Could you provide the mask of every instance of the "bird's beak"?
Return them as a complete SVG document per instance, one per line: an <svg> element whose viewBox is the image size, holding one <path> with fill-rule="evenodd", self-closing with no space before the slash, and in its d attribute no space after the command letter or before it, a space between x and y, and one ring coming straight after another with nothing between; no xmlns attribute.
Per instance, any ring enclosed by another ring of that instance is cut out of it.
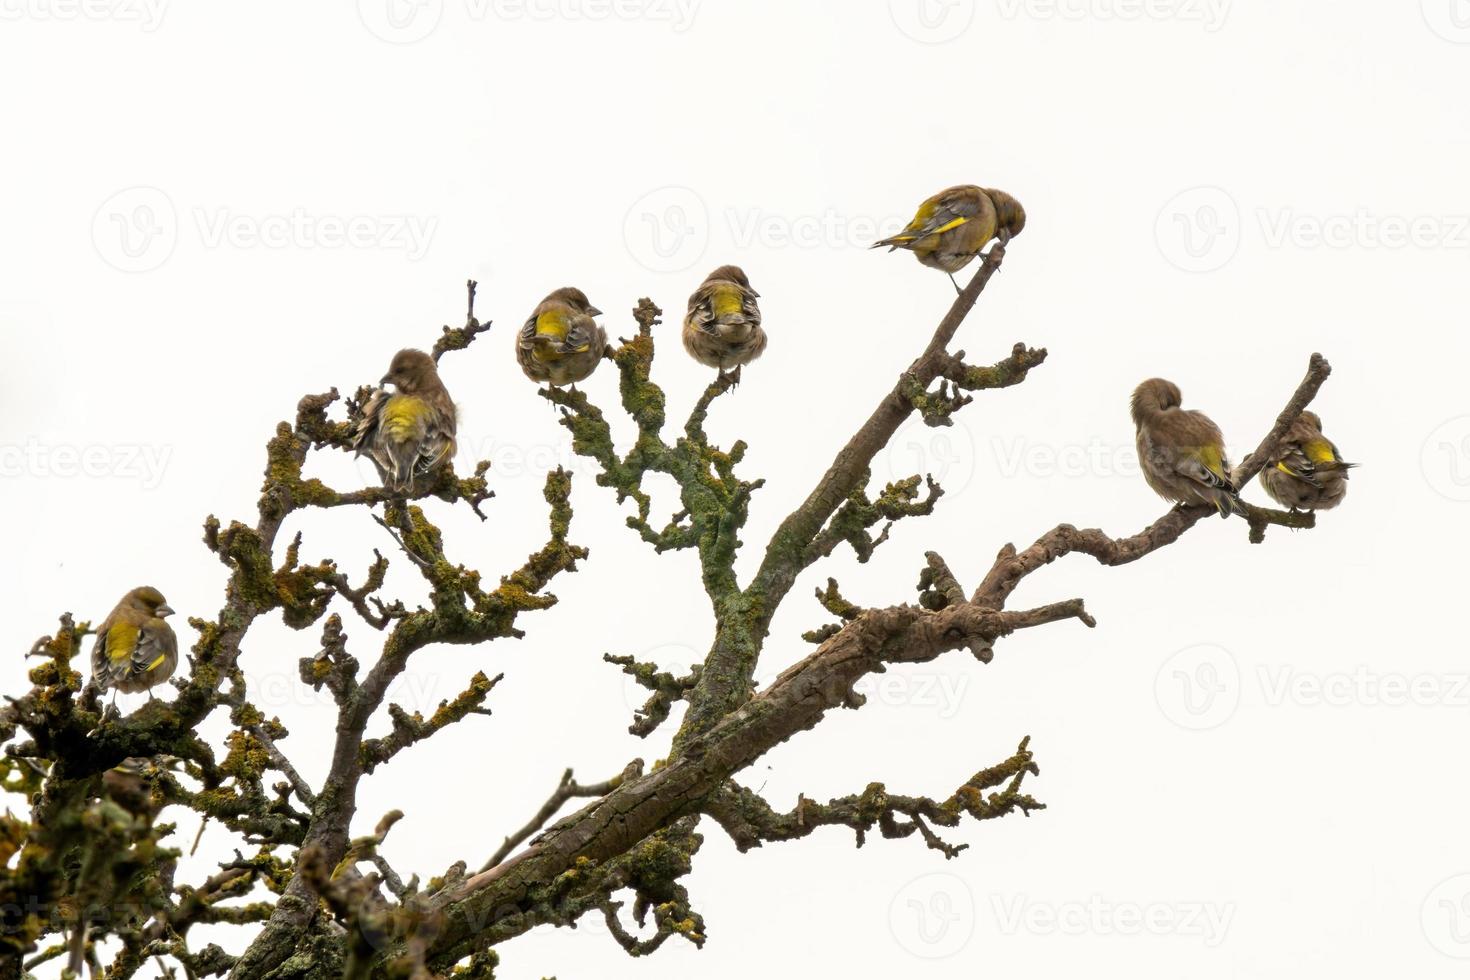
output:
<svg viewBox="0 0 1470 980"><path fill-rule="evenodd" d="M588 310L588 315L593 316L597 316L602 315L602 311L596 308L589 305Z"/></svg>
<svg viewBox="0 0 1470 980"><path fill-rule="evenodd" d="M379 385L385 385L389 384L391 379L391 375L385 374L380 380Z"/></svg>
<svg viewBox="0 0 1470 980"><path fill-rule="evenodd" d="M156 616L159 618L166 618L167 616L175 614L175 610L166 604L163 604L156 608Z"/></svg>

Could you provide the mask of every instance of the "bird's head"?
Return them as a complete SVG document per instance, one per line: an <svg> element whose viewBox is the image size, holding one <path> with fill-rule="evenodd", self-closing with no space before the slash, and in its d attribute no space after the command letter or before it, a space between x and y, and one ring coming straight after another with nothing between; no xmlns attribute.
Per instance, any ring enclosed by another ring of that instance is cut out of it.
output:
<svg viewBox="0 0 1470 980"><path fill-rule="evenodd" d="M1177 385L1162 378L1153 378L1145 381L1138 385L1132 396L1131 411L1135 423L1139 425L1146 415L1178 407L1182 404L1181 392Z"/></svg>
<svg viewBox="0 0 1470 980"><path fill-rule="evenodd" d="M1024 208L1018 200L1010 195L1003 192L991 192L990 196L996 209L997 219L997 227L1007 232L1011 239L1021 233L1026 223L1026 213Z"/></svg>
<svg viewBox="0 0 1470 980"><path fill-rule="evenodd" d="M1321 431L1322 425L1320 418L1314 411L1308 410L1303 410L1300 414L1299 419L1319 432Z"/></svg>
<svg viewBox="0 0 1470 980"><path fill-rule="evenodd" d="M128 595L127 600L130 605L152 617L165 618L175 612L168 604L160 591L150 586L144 586L132 590Z"/></svg>
<svg viewBox="0 0 1470 980"><path fill-rule="evenodd" d="M405 349L398 352L391 362L389 370L379 382L384 385L393 384L400 393L413 394L421 391L437 378L437 371L435 363L431 357L422 351L414 349Z"/></svg>
<svg viewBox="0 0 1470 980"><path fill-rule="evenodd" d="M751 289L749 280L745 272L738 266L731 264L719 266L706 277L706 282L723 281L733 282L747 289ZM752 293L758 296L752 288Z"/></svg>
<svg viewBox="0 0 1470 980"><path fill-rule="evenodd" d="M575 310L589 316L596 316L601 315L602 311L592 306L584 292L576 287L563 287L556 290L547 296L546 301L560 301Z"/></svg>

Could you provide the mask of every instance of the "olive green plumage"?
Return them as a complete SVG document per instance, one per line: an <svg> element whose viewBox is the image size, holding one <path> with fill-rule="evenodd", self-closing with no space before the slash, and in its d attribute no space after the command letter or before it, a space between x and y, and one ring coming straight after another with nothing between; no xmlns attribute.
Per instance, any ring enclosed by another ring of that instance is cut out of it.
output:
<svg viewBox="0 0 1470 980"><path fill-rule="evenodd" d="M1171 382L1157 378L1144 381L1133 391L1131 413L1137 429L1136 446L1143 474L1149 486L1164 498L1186 505L1206 505L1214 507L1222 517L1246 513L1231 474L1231 466L1225 454L1223 436L1217 425L1201 412L1183 409L1180 389Z"/></svg>
<svg viewBox="0 0 1470 980"><path fill-rule="evenodd" d="M169 679L177 668L178 656L176 635L165 619L174 612L157 589L145 585L127 593L98 628L91 658L93 678L100 688L131 693L147 690Z"/></svg>
<svg viewBox="0 0 1470 980"><path fill-rule="evenodd" d="M602 312L591 305L584 293L575 287L564 287L549 294L536 308L524 324L516 339L516 357L524 373L534 381L555 386L570 385L589 377L603 358L608 345L605 330L593 319Z"/></svg>
<svg viewBox="0 0 1470 980"><path fill-rule="evenodd" d="M890 250L901 248L911 251L921 264L949 273L953 282L953 274L966 266L994 239L1005 245L1025 228L1026 214L1020 202L1006 192L970 185L959 185L944 190L924 201L909 224L897 234L875 243L872 247L888 246Z"/></svg>
<svg viewBox="0 0 1470 980"><path fill-rule="evenodd" d="M439 377L434 359L420 350L406 349L397 353L379 384L395 386L391 394L385 387L375 390L365 403L352 443L359 456L366 454L373 460L385 486L395 490L410 490L416 480L427 477L453 459L456 450L457 408Z"/></svg>
<svg viewBox="0 0 1470 980"><path fill-rule="evenodd" d="M719 369L721 373L759 358L768 342L757 301L759 295L752 287L744 271L737 266L724 265L711 272L697 290L690 296L682 333L685 349L701 364Z"/></svg>
<svg viewBox="0 0 1470 980"><path fill-rule="evenodd" d="M1350 469L1357 464L1344 462L1336 446L1322 434L1320 417L1312 411L1303 411L1287 432L1274 456L1260 474L1262 484L1268 494L1279 503L1292 509L1323 510L1336 507L1345 496Z"/></svg>

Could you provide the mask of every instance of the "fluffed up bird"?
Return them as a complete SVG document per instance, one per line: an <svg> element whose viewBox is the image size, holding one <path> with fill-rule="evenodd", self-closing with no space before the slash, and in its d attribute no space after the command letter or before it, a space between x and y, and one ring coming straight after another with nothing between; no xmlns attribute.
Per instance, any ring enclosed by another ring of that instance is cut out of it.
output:
<svg viewBox="0 0 1470 980"><path fill-rule="evenodd" d="M1260 479L1268 495L1279 503L1292 509L1318 510L1336 507L1345 495L1350 469L1357 465L1343 461L1335 445L1322 434L1320 417L1313 411L1303 411L1287 432L1275 455L1261 472Z"/></svg>
<svg viewBox="0 0 1470 980"><path fill-rule="evenodd" d="M164 619L174 613L158 589L146 586L134 589L126 594L98 628L92 654L92 676L101 688L130 693L147 690L167 680L175 671L178 659L176 634Z"/></svg>
<svg viewBox="0 0 1470 980"><path fill-rule="evenodd" d="M685 349L701 364L718 368L722 379L728 369L739 367L759 357L765 349L767 341L757 300L759 295L750 285L748 277L738 266L724 265L711 272L697 290L690 296L682 333Z"/></svg>
<svg viewBox="0 0 1470 980"><path fill-rule="evenodd" d="M394 490L411 490L416 479L427 477L453 458L456 450L457 408L439 377L435 362L427 353L413 349L403 349L395 355L380 384L395 386L391 394L385 387L377 389L367 400L352 442L358 456L367 454L375 463L384 485Z"/></svg>
<svg viewBox="0 0 1470 980"><path fill-rule="evenodd" d="M1020 202L1006 192L969 185L958 185L942 191L924 201L909 224L896 235L874 243L873 247L889 246L890 251L899 248L909 249L923 265L939 269L949 274L958 293L960 288L952 275L973 260L993 238L1003 246L1024 229L1027 216Z"/></svg>
<svg viewBox="0 0 1470 980"><path fill-rule="evenodd" d="M536 308L517 336L516 357L524 373L534 381L547 383L554 386L571 385L590 376L599 364L607 347L606 332L594 319L602 312L591 305L584 293L575 287L564 287L550 293Z"/></svg>
<svg viewBox="0 0 1470 980"><path fill-rule="evenodd" d="M1133 391L1131 413L1137 429L1136 446L1143 474L1149 486L1164 498L1186 505L1212 505L1223 518L1235 513L1244 516L1246 512L1232 478L1230 464L1225 455L1223 435L1213 421L1199 411L1181 409L1182 399L1178 386L1164 379L1154 378L1143 382Z"/></svg>

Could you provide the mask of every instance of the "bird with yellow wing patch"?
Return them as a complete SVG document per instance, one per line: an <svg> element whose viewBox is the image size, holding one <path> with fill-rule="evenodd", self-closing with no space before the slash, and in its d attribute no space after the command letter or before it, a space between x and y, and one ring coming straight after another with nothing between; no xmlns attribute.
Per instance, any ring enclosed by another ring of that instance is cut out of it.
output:
<svg viewBox="0 0 1470 980"><path fill-rule="evenodd" d="M358 456L366 454L374 461L385 487L398 491L411 490L416 481L426 479L452 459L456 450L457 408L438 375L436 363L430 355L418 350L404 349L396 354L380 383L384 386L392 384L395 390L391 392L385 387L375 390L365 404L352 442Z"/></svg>
<svg viewBox="0 0 1470 980"><path fill-rule="evenodd" d="M1162 497L1184 505L1209 505L1225 518L1232 514L1245 515L1225 452L1223 436L1218 426L1201 412L1182 409L1182 396L1178 386L1164 379L1154 378L1143 382L1133 391L1131 413L1136 426L1136 446L1144 477L1149 486Z"/></svg>
<svg viewBox="0 0 1470 980"><path fill-rule="evenodd" d="M178 660L177 637L165 618L174 613L159 590L145 585L127 593L98 628L91 658L93 677L101 689L117 691L132 693L148 690L170 678L176 669Z"/></svg>
<svg viewBox="0 0 1470 980"><path fill-rule="evenodd" d="M898 234L874 243L871 247L888 246L890 251L901 248L911 251L921 264L947 272L958 293L960 288L953 275L978 256L990 241L996 240L1003 246L1023 230L1026 222L1025 210L1017 199L1003 191L970 185L958 185L946 189L924 201L911 221Z"/></svg>
<svg viewBox="0 0 1470 980"><path fill-rule="evenodd" d="M1294 510L1323 510L1336 507L1345 496L1350 469L1357 465L1343 460L1336 446L1323 435L1320 417L1313 411L1303 411L1287 432L1274 456L1260 474L1262 484L1267 493L1277 502Z"/></svg>
<svg viewBox="0 0 1470 980"><path fill-rule="evenodd" d="M555 386L574 385L590 376L603 358L608 345L605 331L593 318L602 314L579 288L564 287L550 293L536 308L524 324L516 339L516 357L524 373L534 381Z"/></svg>
<svg viewBox="0 0 1470 980"><path fill-rule="evenodd" d="M682 335L685 348L699 363L719 369L722 379L730 368L737 369L762 355L767 343L767 336L762 326L761 312L757 300L759 295L752 287L744 271L736 265L724 265L711 272L689 299Z"/></svg>

